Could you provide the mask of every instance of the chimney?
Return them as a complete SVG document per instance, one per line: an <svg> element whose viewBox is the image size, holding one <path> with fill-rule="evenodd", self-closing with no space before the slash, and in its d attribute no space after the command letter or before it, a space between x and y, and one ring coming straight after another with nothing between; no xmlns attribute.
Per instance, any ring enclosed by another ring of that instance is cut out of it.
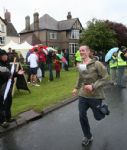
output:
<svg viewBox="0 0 127 150"><path fill-rule="evenodd" d="M67 20L72 19L72 17L71 12L68 12L67 19Z"/></svg>
<svg viewBox="0 0 127 150"><path fill-rule="evenodd" d="M34 30L39 30L39 13L35 12L37 13L34 13L33 17L34 15Z"/></svg>
<svg viewBox="0 0 127 150"><path fill-rule="evenodd" d="M4 14L4 17L7 22L11 22L11 14L12 13L8 12L7 8Z"/></svg>
<svg viewBox="0 0 127 150"><path fill-rule="evenodd" d="M25 28L28 32L30 29L30 16L26 16L25 19Z"/></svg>

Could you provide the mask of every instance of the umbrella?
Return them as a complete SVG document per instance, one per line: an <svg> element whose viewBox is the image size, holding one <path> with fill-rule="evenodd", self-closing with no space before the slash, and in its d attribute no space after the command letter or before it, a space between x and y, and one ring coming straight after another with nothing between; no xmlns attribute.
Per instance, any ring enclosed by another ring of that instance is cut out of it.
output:
<svg viewBox="0 0 127 150"><path fill-rule="evenodd" d="M32 50L33 52L36 47L38 50L37 52L43 51L47 56L48 54L48 49L47 51L48 46L42 45L34 45L32 49L31 48L31 52Z"/></svg>
<svg viewBox="0 0 127 150"><path fill-rule="evenodd" d="M62 57L62 54L56 54L56 56L60 59L62 59L63 55Z"/></svg>
<svg viewBox="0 0 127 150"><path fill-rule="evenodd" d="M42 49L45 55L48 55L48 51L47 50L43 48L44 49Z"/></svg>
<svg viewBox="0 0 127 150"><path fill-rule="evenodd" d="M56 52L57 50L51 47L47 47L47 49L46 47L47 51L52 51Z"/></svg>
<svg viewBox="0 0 127 150"><path fill-rule="evenodd" d="M68 64L66 59L64 59L66 58L61 55L63 54L56 54L56 55L63 63Z"/></svg>
<svg viewBox="0 0 127 150"><path fill-rule="evenodd" d="M7 83L4 94L4 99L3 103L4 103L6 99L8 94L11 87L12 79L15 68L16 57L15 59L14 57L14 61L11 68L11 74L10 78Z"/></svg>
<svg viewBox="0 0 127 150"><path fill-rule="evenodd" d="M111 59L112 56L114 52L116 52L120 49L117 47L113 47L115 48L110 49L106 55L105 56L105 62L106 62Z"/></svg>

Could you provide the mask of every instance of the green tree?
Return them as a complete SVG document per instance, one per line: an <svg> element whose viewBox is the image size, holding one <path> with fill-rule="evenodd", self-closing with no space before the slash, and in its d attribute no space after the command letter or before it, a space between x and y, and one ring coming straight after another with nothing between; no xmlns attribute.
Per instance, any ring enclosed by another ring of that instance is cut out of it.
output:
<svg viewBox="0 0 127 150"><path fill-rule="evenodd" d="M92 21L88 21L87 24L87 26L83 31L80 36L80 44L84 44L88 45L93 49L97 51L98 51L102 50L106 52L108 50L113 47L117 46L117 39L115 38L115 34L116 35L114 31L110 29L108 25L103 21L102 20L92 19Z"/></svg>

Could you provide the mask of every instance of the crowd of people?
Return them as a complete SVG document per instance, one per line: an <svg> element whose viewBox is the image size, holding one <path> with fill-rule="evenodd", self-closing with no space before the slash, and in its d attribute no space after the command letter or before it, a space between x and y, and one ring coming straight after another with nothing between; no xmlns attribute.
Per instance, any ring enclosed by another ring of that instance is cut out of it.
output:
<svg viewBox="0 0 127 150"><path fill-rule="evenodd" d="M53 70L55 70L56 74L56 78L60 78L60 73L62 68L67 71L68 71L69 63L69 54L66 50L62 50L54 51L50 50L47 52L46 52L43 50L39 50L36 48L35 48L31 51L30 49L29 52L27 54L26 58L26 62L28 66L28 82L31 83L36 86L39 86L39 84L37 84L38 69L42 70L41 71L41 77L44 78L45 76L45 74L46 66L49 72L49 81L53 81L54 79ZM61 58L62 57L64 57L66 61L67 62L63 62Z"/></svg>
<svg viewBox="0 0 127 150"><path fill-rule="evenodd" d="M14 61L22 63L22 56L15 51L10 48L9 48L7 53L5 50L0 49L0 126L4 127L2 128L6 128L8 127L10 122L14 121L14 117L13 119L11 115L12 97L12 91L14 82L14 78L19 76L24 75L24 71L25 70L21 69L16 72L16 69L14 69L14 72L12 76L12 64L16 63ZM27 53L26 60L27 65L28 69L28 80L32 85L36 86L40 86L41 85L37 84L38 80L37 75L38 67L41 71L41 77L44 78L45 76L45 69L46 65L48 66L49 76L49 80L52 81L53 81L54 77L53 73L53 69L55 69L56 74L56 78L60 79L60 72L63 65L64 70L68 71L69 58L68 57L65 50L61 51L49 51L46 53L42 50L38 50L38 48L34 48ZM11 86L9 87L9 91L7 92L7 96L5 99L5 92L10 79L11 79ZM67 59L66 60L67 63L63 62L62 61L60 57L57 57L60 55Z"/></svg>
<svg viewBox="0 0 127 150"><path fill-rule="evenodd" d="M9 122L11 122L15 120L12 117L11 113L12 97L12 89L14 81L14 78L18 76L20 76L24 74L24 71L22 69L17 72L15 71L13 75L12 74L12 69L8 60L8 55L6 51L0 49L0 125L5 128L9 126ZM5 91L7 88L7 86L10 80L11 80L11 84L9 89L7 93L7 97L5 99Z"/></svg>
<svg viewBox="0 0 127 150"><path fill-rule="evenodd" d="M105 99L103 87L107 84L110 79L108 75L111 75L111 80L113 85L117 85L121 88L125 88L126 84L124 76L125 74L125 69L127 66L127 48L123 46L113 53L111 57L107 63L109 67L106 67L104 63L104 58L102 55L98 56L88 45L79 46L79 50L75 53L75 65L79 72L79 76L75 86L72 92L73 96L78 95L79 99L79 105L78 103L79 113L79 117L81 126L84 136L82 142L83 145L88 145L93 140L93 136L91 132L90 125L88 120L87 113L88 109L91 108L93 112L94 116L96 120L100 120L104 119L107 114L108 116L110 112L107 105L103 103L104 98ZM35 86L41 86L36 82L38 82L37 73L39 67L41 71L41 77L44 78L45 76L45 68L47 63L49 74L49 80L52 81L54 80L53 69L55 69L56 74L56 78L60 78L60 73L62 66L68 72L69 60L69 54L67 50L59 51L61 50L55 51L50 51L46 52L43 50L38 51L35 47L33 50L29 50L26 57L26 62L28 66L28 81ZM22 69L14 73L12 77L9 62L13 62L13 60L16 56L18 61L19 61L18 57L15 52L9 49L8 55L5 50L0 50L0 125L5 128L8 127L8 123L14 120L11 116L12 95L11 94L13 83L14 77L20 76L24 74L24 72ZM6 99L4 97L4 93L7 83L10 78L12 79L12 83ZM62 61L61 57L64 57L66 61Z"/></svg>

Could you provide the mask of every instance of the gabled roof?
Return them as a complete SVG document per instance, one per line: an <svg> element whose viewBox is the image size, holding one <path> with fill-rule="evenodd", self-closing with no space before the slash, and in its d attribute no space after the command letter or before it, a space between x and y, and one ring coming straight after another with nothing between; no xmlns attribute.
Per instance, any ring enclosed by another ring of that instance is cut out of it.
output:
<svg viewBox="0 0 127 150"><path fill-rule="evenodd" d="M6 24L5 20L0 17L0 18L4 23L5 24Z"/></svg>
<svg viewBox="0 0 127 150"><path fill-rule="evenodd" d="M71 29L75 22L76 22L77 18L72 19L64 20L58 22L58 26L59 30L67 30Z"/></svg>
<svg viewBox="0 0 127 150"><path fill-rule="evenodd" d="M43 15L40 19L39 17L39 29L45 29L58 30L58 21L57 21L53 18L51 17L47 14ZM34 24L33 22L30 26L30 29L33 30L34 30Z"/></svg>
<svg viewBox="0 0 127 150"><path fill-rule="evenodd" d="M39 28L41 29L45 29L58 30L58 21L57 21L53 18L47 14L46 14L39 19L40 24L39 22Z"/></svg>
<svg viewBox="0 0 127 150"><path fill-rule="evenodd" d="M39 30L43 30L45 29L52 30L61 31L66 30L70 30L73 26L76 21L80 19L77 18L71 19L59 21L56 20L47 14L43 15L43 16L39 18ZM24 30L19 33L26 33L32 31L34 31L34 24L33 22L30 26L30 30L28 31L24 29Z"/></svg>
<svg viewBox="0 0 127 150"><path fill-rule="evenodd" d="M5 23L7 30L7 36L11 36L18 37L19 36L15 28L11 22L7 22L4 18L3 20L0 16L0 19Z"/></svg>
<svg viewBox="0 0 127 150"><path fill-rule="evenodd" d="M11 22L7 22L6 20L7 30L7 36L13 36L18 37L19 36L16 30Z"/></svg>

